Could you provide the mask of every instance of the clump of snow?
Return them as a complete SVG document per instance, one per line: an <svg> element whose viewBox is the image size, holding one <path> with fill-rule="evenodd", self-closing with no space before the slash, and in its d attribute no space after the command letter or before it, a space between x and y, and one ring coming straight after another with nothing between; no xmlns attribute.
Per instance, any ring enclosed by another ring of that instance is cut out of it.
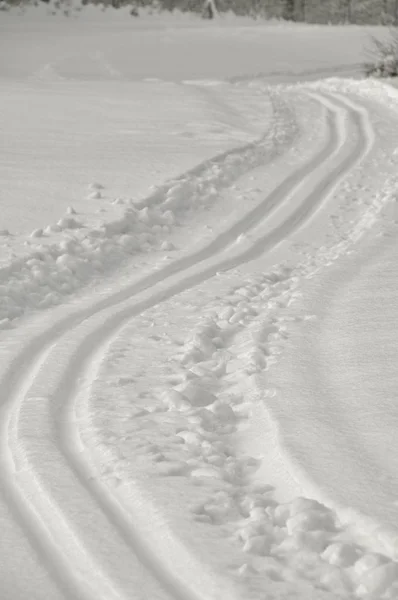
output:
<svg viewBox="0 0 398 600"><path fill-rule="evenodd" d="M176 249L173 243L169 241L166 241L161 244L161 250L167 251L171 251Z"/></svg>
<svg viewBox="0 0 398 600"><path fill-rule="evenodd" d="M355 591L358 598L380 598L393 584L398 582L398 563L394 562L387 562L387 563L366 571L362 576L360 583ZM396 594L397 589L395 589Z"/></svg>
<svg viewBox="0 0 398 600"><path fill-rule="evenodd" d="M165 462L157 462L157 469L160 475L167 476L180 476L185 474L187 470L187 466L185 462L171 461Z"/></svg>
<svg viewBox="0 0 398 600"><path fill-rule="evenodd" d="M341 542L337 542L329 545L322 554L322 558L331 564L339 567L346 568L351 566L357 561L360 552L359 548L355 547L354 545Z"/></svg>
<svg viewBox="0 0 398 600"><path fill-rule="evenodd" d="M292 534L297 531L318 531L316 530L332 531L336 531L335 520L332 514L323 507L317 508L309 508L300 511L289 518L286 523L286 527L289 534Z"/></svg>
<svg viewBox="0 0 398 600"><path fill-rule="evenodd" d="M363 555L355 562L354 569L356 575L361 578L363 574L376 568L389 561L384 555L373 553L368 553Z"/></svg>
<svg viewBox="0 0 398 600"><path fill-rule="evenodd" d="M208 406L216 401L216 396L210 392L204 387L192 381L188 381L188 382L179 386L179 390L184 397L188 399L192 406Z"/></svg>
<svg viewBox="0 0 398 600"><path fill-rule="evenodd" d="M173 389L164 392L162 396L162 401L166 407L170 410L187 410L191 408L191 404L189 400L181 393L177 390Z"/></svg>
<svg viewBox="0 0 398 600"><path fill-rule="evenodd" d="M91 190L87 197L90 200L95 200L103 198L100 190L93 190L92 192Z"/></svg>
<svg viewBox="0 0 398 600"><path fill-rule="evenodd" d="M43 230L46 235L52 235L58 233L60 233L62 230L60 226L56 224L52 224L47 226Z"/></svg>
<svg viewBox="0 0 398 600"><path fill-rule="evenodd" d="M67 216L69 217L62 217L57 223L58 227L62 230L67 229L77 229L82 227L82 224L78 222L75 218L71 217Z"/></svg>
<svg viewBox="0 0 398 600"><path fill-rule="evenodd" d="M33 230L31 234L31 237L34 238L39 238L43 236L43 232L44 233L42 228L38 228L34 230Z"/></svg>
<svg viewBox="0 0 398 600"><path fill-rule="evenodd" d="M93 182L89 184L88 189L92 191L99 190L105 189L104 188L104 187L101 183L97 182Z"/></svg>

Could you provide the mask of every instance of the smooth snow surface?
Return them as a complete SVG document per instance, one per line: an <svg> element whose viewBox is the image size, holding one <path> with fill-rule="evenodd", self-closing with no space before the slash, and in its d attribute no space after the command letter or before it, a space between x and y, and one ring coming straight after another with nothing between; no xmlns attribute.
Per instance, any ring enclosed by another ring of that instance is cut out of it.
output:
<svg viewBox="0 0 398 600"><path fill-rule="evenodd" d="M398 91L381 82L342 78L342 74L357 73L366 29L265 24L227 17L208 23L183 15L129 17L128 12L85 8L69 17L52 15L48 4L19 13L0 12L0 120L2 159L0 163L0 388L2 392L0 474L0 600L145 600L337 600L395 600L398 596L398 528L396 444L397 275L396 271Z"/></svg>

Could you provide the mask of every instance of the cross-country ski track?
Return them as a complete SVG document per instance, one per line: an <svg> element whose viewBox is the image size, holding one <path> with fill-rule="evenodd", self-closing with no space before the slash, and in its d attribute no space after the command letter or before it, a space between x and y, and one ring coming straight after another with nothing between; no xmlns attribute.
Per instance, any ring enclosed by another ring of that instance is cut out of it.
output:
<svg viewBox="0 0 398 600"><path fill-rule="evenodd" d="M92 449L85 444L79 428L89 415L84 405L101 362L110 344L131 319L177 295L199 286L218 274L225 273L266 255L310 223L316 214L324 209L338 187L372 150L376 138L366 106L341 94L326 93L310 88L307 96L323 105L324 145L310 159L286 175L283 181L258 204L201 249L173 261L126 287L121 280L119 291L100 300L95 298L83 308L67 306L64 317L53 320L45 330L40 320L27 323L21 335L1 347L0 386L3 401L1 408L0 513L9 511L63 596L71 600L115 600L140 599L211 600L240 598L240 590L226 577L215 575L210 564L203 564L172 534L157 513L155 501L151 501L139 487L132 493L129 504L123 501L92 473Z"/></svg>

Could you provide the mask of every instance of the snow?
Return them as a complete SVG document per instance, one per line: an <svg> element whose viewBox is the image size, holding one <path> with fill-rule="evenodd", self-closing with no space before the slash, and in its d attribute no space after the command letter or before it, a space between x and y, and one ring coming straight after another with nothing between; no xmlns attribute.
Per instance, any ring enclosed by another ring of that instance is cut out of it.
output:
<svg viewBox="0 0 398 600"><path fill-rule="evenodd" d="M0 385L2 392L0 473L1 577L7 598L136 599L233 600L266 598L394 600L398 594L397 518L395 441L396 269L398 91L388 84L340 76L357 75L367 32L382 34L378 28L308 26L252 21L227 15L210 22L181 14L129 16L127 10L103 11L90 5L68 17L51 14L51 4L0 13L1 130L3 143L0 240Z"/></svg>

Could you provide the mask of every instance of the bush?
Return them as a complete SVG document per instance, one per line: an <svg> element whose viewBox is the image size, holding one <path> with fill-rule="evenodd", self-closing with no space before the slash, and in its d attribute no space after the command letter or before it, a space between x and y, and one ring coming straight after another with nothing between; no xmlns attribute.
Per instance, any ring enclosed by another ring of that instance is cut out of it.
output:
<svg viewBox="0 0 398 600"><path fill-rule="evenodd" d="M367 77L398 77L398 29L391 29L389 39L385 41L381 41L373 36L371 38L371 47L368 51L371 57L371 61L364 63L364 72Z"/></svg>

